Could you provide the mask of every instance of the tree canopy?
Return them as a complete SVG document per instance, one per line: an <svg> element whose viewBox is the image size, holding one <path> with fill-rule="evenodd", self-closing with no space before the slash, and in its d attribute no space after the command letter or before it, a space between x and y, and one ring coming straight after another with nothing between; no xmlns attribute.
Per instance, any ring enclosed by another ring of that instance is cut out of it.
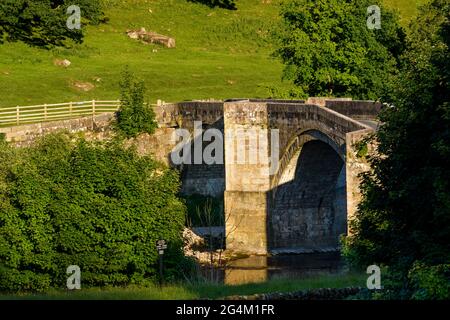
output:
<svg viewBox="0 0 450 320"><path fill-rule="evenodd" d="M144 81L137 79L133 73L127 67L122 73L122 76L120 81L121 95L121 105L117 113L117 120L115 126L118 132L122 135L128 138L133 138L142 133L147 133L152 134L158 126L155 113L152 106L149 103L145 102L146 87Z"/></svg>
<svg viewBox="0 0 450 320"><path fill-rule="evenodd" d="M430 266L445 265L447 291L445 296L449 297L450 259L450 133L449 75L450 2L446 0L433 0L430 4L423 7L418 17L411 25L407 43L407 49L401 58L402 63L401 72L393 81L393 89L386 99L393 105L381 114L382 125L375 137L378 144L377 153L369 158L372 170L364 175L362 184L363 198L355 219L351 225L354 235L346 239L346 252L351 261L361 265L378 264L388 265L400 271L404 277L415 262Z"/></svg>
<svg viewBox="0 0 450 320"><path fill-rule="evenodd" d="M70 16L67 12L68 7L72 5L77 5L81 10L82 23L98 23L102 20L103 14L100 2L99 0L2 0L0 3L0 44L6 40L11 42L20 41L32 46L37 46L47 48L54 46L64 46L69 39L77 43L81 43L83 39L83 29L71 29L67 27L67 21Z"/></svg>
<svg viewBox="0 0 450 320"><path fill-rule="evenodd" d="M367 8L375 3L368 0L291 0L284 3L281 9L282 22L276 34L278 48L275 53L285 65L283 77L292 81L298 88L299 95L322 96L350 96L354 98L369 99L377 99L384 93L385 83L397 72L397 59L404 46L404 33L398 22L397 16L381 5L382 23L381 29L368 29L367 24Z"/></svg>

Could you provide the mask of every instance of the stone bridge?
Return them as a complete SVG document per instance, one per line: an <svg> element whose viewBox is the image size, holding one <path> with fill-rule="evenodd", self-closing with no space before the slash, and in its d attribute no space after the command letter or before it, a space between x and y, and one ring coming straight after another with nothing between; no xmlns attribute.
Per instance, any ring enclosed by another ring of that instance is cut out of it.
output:
<svg viewBox="0 0 450 320"><path fill-rule="evenodd" d="M203 129L214 128L224 133L224 160L214 164L186 164L177 167L182 171L182 193L209 195L219 197L224 196L226 228L226 250L260 254L288 252L293 253L338 250L340 234L347 234L347 222L353 215L360 197L358 174L368 168L363 158L357 158L354 143L375 130L377 125L376 118L381 108L381 104L370 101L353 101L349 99L337 99L311 98L307 101L242 99L235 99L224 102L185 102L160 106L155 109L160 127L153 136L145 135L135 141L140 151L153 153L158 158L171 165L170 156L177 142L174 138L174 131L179 128L194 131L195 121L202 121ZM0 133L5 133L7 139L21 145L29 143L37 136L56 130L85 131L96 138L108 136L111 113L100 116L0 129ZM257 162L249 155L255 145L258 151ZM244 138L231 134L233 132L249 132ZM274 140L272 132L276 132L278 139ZM209 143L202 142L203 148ZM239 158L244 153L249 156Z"/></svg>
<svg viewBox="0 0 450 320"><path fill-rule="evenodd" d="M274 170L270 170L268 161L260 161L256 164L240 164L226 158L225 163L226 186L225 193L225 211L227 218L227 249L264 254L268 252L276 253L287 252L293 253L335 250L339 247L339 236L347 232L347 220L353 215L359 198L358 174L367 168L367 164L356 156L353 146L360 138L376 129L376 117L382 105L371 102L338 100L331 101L312 99L306 103L266 102L244 102L224 103L224 130L241 130L256 127L279 129L279 147L278 164ZM271 146L267 152L267 158L273 157L270 134L266 134L265 141L258 142ZM225 154L235 147L236 141L225 140ZM249 147L249 142L239 141L239 143Z"/></svg>

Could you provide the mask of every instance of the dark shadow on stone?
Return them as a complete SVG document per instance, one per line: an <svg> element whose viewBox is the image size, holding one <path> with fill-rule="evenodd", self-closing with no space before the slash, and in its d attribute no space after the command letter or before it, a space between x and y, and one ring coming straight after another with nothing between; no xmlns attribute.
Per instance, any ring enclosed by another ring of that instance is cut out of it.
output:
<svg viewBox="0 0 450 320"><path fill-rule="evenodd" d="M184 164L178 167L182 181L181 194L185 196L198 194L203 196L223 199L223 194L225 190L225 179L224 152L222 151L221 163L206 164L202 158L202 164L195 164L194 145L198 144L202 145L202 155L206 147L212 143L211 141L203 141L203 134L191 141L189 149L191 163ZM224 127L223 117L212 124L203 124L203 133L209 129L215 129L220 130L223 137ZM173 163L171 167L176 167Z"/></svg>
<svg viewBox="0 0 450 320"><path fill-rule="evenodd" d="M279 251L297 253L317 251L322 251L326 252L336 250L339 245L339 236L346 232L345 179L345 164L333 148L322 141L315 140L304 143L295 162L295 172L290 181L280 184L277 188L274 199L269 196L268 239L269 251L275 253Z"/></svg>

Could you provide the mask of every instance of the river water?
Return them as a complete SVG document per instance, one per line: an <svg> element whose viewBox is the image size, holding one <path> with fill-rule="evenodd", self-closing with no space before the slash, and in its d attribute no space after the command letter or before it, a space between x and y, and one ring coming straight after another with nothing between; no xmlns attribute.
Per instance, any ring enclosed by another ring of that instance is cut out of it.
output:
<svg viewBox="0 0 450 320"><path fill-rule="evenodd" d="M238 259L228 263L225 267L219 270L215 270L214 275L215 281L231 285L242 284L256 282L263 282L271 279L282 278L303 278L321 274L338 274L345 271L346 266L339 252L332 252L330 253L318 253L287 255L259 256L251 256L247 258ZM204 270L207 275L209 270Z"/></svg>

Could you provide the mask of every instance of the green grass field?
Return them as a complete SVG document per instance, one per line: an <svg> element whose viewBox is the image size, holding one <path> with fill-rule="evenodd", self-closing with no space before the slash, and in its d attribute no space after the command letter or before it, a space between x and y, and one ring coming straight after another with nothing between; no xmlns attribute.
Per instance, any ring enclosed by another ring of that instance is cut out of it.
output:
<svg viewBox="0 0 450 320"><path fill-rule="evenodd" d="M109 0L110 5L106 12L110 20L108 24L87 27L84 43L71 49L57 49L49 51L29 47L20 43L8 43L0 46L0 107L88 100L106 100L119 98L118 81L121 70L127 65L147 82L149 89L148 99L153 102L157 100L176 101L195 99L242 97L268 97L267 86L288 86L280 81L282 66L279 61L269 58L273 49L269 38L270 29L278 18L279 0L266 1L258 0L237 0L238 10L211 9L203 5L181 0ZM145 45L127 37L126 30L141 27L174 37L178 43L176 49L167 49L157 45ZM393 6L401 9L406 19L414 15L417 4L409 0L398 1L386 0ZM75 87L74 82L89 82L95 85L95 89L85 92ZM53 65L54 58L71 60L72 64L67 69Z"/></svg>
<svg viewBox="0 0 450 320"><path fill-rule="evenodd" d="M49 51L41 50L17 43L0 46L0 107L97 99L116 99L118 95L118 77L126 64L141 77L144 78L149 88L149 98L153 101L160 99L167 101L248 96L267 96L266 85L280 84L281 64L269 57L272 49L269 43L269 29L277 16L277 1L262 5L259 0L239 0L239 11L216 9L182 0L155 0L151 1L137 0L117 1L107 12L110 22L99 26L88 26L84 43L70 50L64 49ZM127 37L126 30L141 27L174 37L178 43L176 49L167 49L157 45L145 45ZM89 92L79 91L71 85L74 81L91 82L97 87ZM55 58L67 58L73 63L66 69L52 65ZM94 78L102 78L99 83Z"/></svg>
<svg viewBox="0 0 450 320"><path fill-rule="evenodd" d="M417 8L421 5L425 4L428 0L383 0L389 7L400 10L399 11L401 16L402 24L405 25L417 14Z"/></svg>
<svg viewBox="0 0 450 320"><path fill-rule="evenodd" d="M84 300L179 300L203 299L201 298L218 299L235 295L247 295L278 292L293 292L303 290L318 288L365 287L367 275L363 274L346 274L344 275L336 275L320 276L302 279L283 279L271 280L266 282L238 285L224 285L204 283L188 285L175 285L165 286L161 289L158 287L145 287L107 288L82 289L78 291L59 291L55 290L44 294L0 295L0 300L22 299L39 300L52 300L56 299L61 300L69 299Z"/></svg>

